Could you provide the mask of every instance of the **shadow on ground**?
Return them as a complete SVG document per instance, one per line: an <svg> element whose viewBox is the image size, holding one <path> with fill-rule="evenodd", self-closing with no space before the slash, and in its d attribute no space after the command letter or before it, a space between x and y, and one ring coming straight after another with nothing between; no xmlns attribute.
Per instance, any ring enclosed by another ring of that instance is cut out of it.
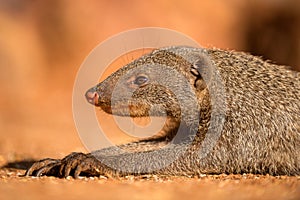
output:
<svg viewBox="0 0 300 200"><path fill-rule="evenodd" d="M6 164L0 167L0 169L13 169L26 170L30 167L31 167L33 163L37 161L37 160L30 159L26 159L24 160L13 162L9 162Z"/></svg>

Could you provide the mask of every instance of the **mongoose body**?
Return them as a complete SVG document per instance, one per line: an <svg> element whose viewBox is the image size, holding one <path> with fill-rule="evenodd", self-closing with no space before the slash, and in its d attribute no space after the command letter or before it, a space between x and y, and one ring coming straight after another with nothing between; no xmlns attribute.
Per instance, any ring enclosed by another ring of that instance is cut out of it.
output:
<svg viewBox="0 0 300 200"><path fill-rule="evenodd" d="M109 148L101 149L89 154L73 153L61 160L57 159L45 159L34 164L25 174L29 175L55 175L64 177L71 174L77 177L81 174L117 176L148 173L170 175L197 175L203 173L252 173L278 175L300 175L300 73L291 70L287 67L277 65L264 61L260 58L245 53L216 49L199 49L187 47L170 47L156 50L128 64L111 75L105 80L89 90L85 95L88 101L108 113L121 116L142 117L150 115L167 115L168 123L163 130L163 134L158 137ZM188 84L187 91L175 95L170 88L157 84L157 80L164 79L164 83L180 89L186 83L179 81L184 77ZM175 71L175 75L169 76L163 73L155 73L160 66L167 66ZM211 120L213 115L217 116L222 115L220 119L221 129L213 127ZM117 97L112 101L114 87L121 84L121 88ZM151 71L151 67L155 65L156 69ZM150 110L155 104L157 109ZM195 117L188 117L191 112ZM185 105L180 104L180 98ZM196 126L196 132L191 129ZM147 66L137 70L141 66ZM130 98L125 97L129 93ZM182 137L176 137L177 133ZM203 143L208 142L211 146ZM205 139L211 137L210 141Z"/></svg>

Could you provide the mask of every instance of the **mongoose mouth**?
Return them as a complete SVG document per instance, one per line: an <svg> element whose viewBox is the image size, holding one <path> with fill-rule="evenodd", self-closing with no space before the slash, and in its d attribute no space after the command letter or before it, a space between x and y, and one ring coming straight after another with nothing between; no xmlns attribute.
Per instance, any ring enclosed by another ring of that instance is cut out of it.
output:
<svg viewBox="0 0 300 200"><path fill-rule="evenodd" d="M101 104L99 107L104 111L109 114L126 117L147 117L149 116L148 111L148 109L141 109L141 106L136 105L132 105L124 104L126 105L121 104L115 105L114 106Z"/></svg>

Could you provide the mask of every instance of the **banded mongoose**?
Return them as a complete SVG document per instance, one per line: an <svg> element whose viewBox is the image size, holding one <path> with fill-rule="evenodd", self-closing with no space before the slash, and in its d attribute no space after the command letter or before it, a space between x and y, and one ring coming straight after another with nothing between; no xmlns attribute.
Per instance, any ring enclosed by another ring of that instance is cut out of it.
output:
<svg viewBox="0 0 300 200"><path fill-rule="evenodd" d="M147 174L193 176L205 173L215 174L226 173L247 173L281 175L300 175L300 73L292 70L285 66L279 66L246 53L213 48L209 49L176 46L158 49L137 59L121 68L99 84L87 91L86 96L88 101L108 113L122 116L141 117L151 115L167 115L168 122L160 136L126 144L116 147L110 147L86 154L82 153L73 153L62 159L46 159L36 162L26 172L27 176L53 175L63 177L71 175L76 178L80 175L97 176L118 176ZM157 83L157 79L164 79L165 83L178 88L184 87L179 76L185 77L191 90L177 95L170 89ZM163 73L154 73L153 66L170 66L176 73L171 76ZM116 100L112 102L112 91L117 83L122 86ZM185 111L196 113L197 118L181 115ZM213 114L219 119L214 127L210 127ZM213 138L203 147L204 139L208 136ZM212 93L221 101L212 100ZM179 105L180 98L188 105ZM130 93L130 98L124 98L125 93ZM194 134L191 127L196 125L196 130ZM155 105L156 109L150 113L151 107ZM223 97L218 98L219 92L223 93ZM222 124L221 129L216 128L218 124ZM128 108L129 112L124 112L124 107ZM209 142L215 140L211 148ZM133 71L141 66L145 66L140 69ZM218 89L218 83L223 87ZM182 136L175 139L177 134ZM216 67L211 69L207 66ZM219 130L220 134L215 136Z"/></svg>

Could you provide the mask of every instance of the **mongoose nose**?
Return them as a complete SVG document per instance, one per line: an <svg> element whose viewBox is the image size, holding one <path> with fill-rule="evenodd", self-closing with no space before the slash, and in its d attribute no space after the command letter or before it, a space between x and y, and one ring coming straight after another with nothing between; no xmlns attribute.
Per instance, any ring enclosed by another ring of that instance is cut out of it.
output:
<svg viewBox="0 0 300 200"><path fill-rule="evenodd" d="M89 91L91 90L87 91L85 95L88 102L96 106L100 105L99 104L98 99L99 101L99 94L97 92L93 91Z"/></svg>

